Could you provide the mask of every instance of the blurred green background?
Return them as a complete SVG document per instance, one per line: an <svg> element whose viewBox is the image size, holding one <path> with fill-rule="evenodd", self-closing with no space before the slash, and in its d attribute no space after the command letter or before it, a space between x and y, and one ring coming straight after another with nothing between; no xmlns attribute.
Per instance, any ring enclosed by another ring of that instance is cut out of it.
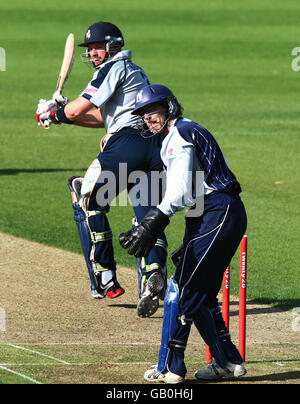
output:
<svg viewBox="0 0 300 404"><path fill-rule="evenodd" d="M77 43L82 42L87 27L96 21L110 21L119 26L125 38L125 48L133 51L133 61L144 68L152 82L169 86L185 108L185 116L199 122L213 133L220 145L231 168L240 181L243 189L242 195L248 214L248 298L287 308L300 306L299 243L299 174L300 104L299 100L300 74L292 70L292 50L300 44L300 1L258 0L220 0L202 1L156 0L146 3L134 0L74 2L69 0L59 1L12 0L0 5L0 46L6 50L6 71L0 71L0 171L1 193L0 231L76 252L81 252L66 181L70 175L82 175L98 153L100 140L104 133L103 129L86 129L66 125L52 126L48 132L36 125L35 112L40 97L50 99L54 90L67 34L73 32ZM130 207L112 207L109 217L114 235L116 259L119 264L135 268L135 260L118 246L117 238L119 233L130 228L132 211ZM75 64L63 93L71 99L77 97L91 79L92 71L81 63L79 53L83 50L77 47ZM170 252L181 244L184 228L183 212L173 218L167 230ZM238 286L238 254L233 261L232 288L236 295ZM169 259L169 275L175 270Z"/></svg>

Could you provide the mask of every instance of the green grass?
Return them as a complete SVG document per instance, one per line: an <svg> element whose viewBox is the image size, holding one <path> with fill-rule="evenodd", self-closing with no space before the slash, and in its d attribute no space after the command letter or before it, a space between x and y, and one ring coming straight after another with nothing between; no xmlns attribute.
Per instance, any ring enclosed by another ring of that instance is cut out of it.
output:
<svg viewBox="0 0 300 404"><path fill-rule="evenodd" d="M65 126L52 127L48 132L36 126L34 115L39 98L51 98L62 56L64 40L69 32L74 32L77 43L81 41L87 26L98 20L110 20L119 25L125 36L126 48L132 49L134 61L144 67L153 83L160 83L170 86L185 108L185 115L207 127L216 136L232 169L238 177L243 187L243 197L248 213L249 260L248 297L288 308L300 306L299 247L299 75L291 70L292 48L299 46L300 30L299 21L300 3L295 0L279 1L269 0L221 1L213 0L208 2L171 0L142 3L136 0L103 2L92 0L87 5L66 0L62 3L55 0L42 2L13 0L0 5L1 38L0 47L6 48L7 70L0 73L0 150L1 204L0 231L73 251L80 252L66 181L69 175L83 174L97 154L103 131ZM64 93L71 99L79 94L90 79L91 73L80 61L78 48L74 67ZM132 209L114 207L109 215L116 242L119 233L130 227ZM180 244L183 233L183 214L173 218L167 232L171 252ZM135 261L114 242L118 264L134 267ZM233 283L233 292L237 292L237 278ZM238 266L236 257L234 267Z"/></svg>
<svg viewBox="0 0 300 404"><path fill-rule="evenodd" d="M19 352L12 347L1 344L2 357L6 364L6 368L19 374L14 374L0 368L0 384L34 384L38 383L47 384L100 384L100 393L110 391L114 386L118 389L127 388L130 383L132 390L138 390L133 386L139 384L139 390L143 388L143 373L157 358L158 345L152 344L148 345L146 350L144 345L128 345L116 344L110 347L100 343L71 345L65 344L52 346L26 345L25 349L31 349L38 352L34 354L23 350ZM220 383L249 384L290 384L299 382L299 358L297 354L297 346L293 346L284 344L271 344L267 350L264 344L250 345L248 350L247 375L235 381L225 380ZM202 346L194 343L188 346L185 357L185 362L188 368L186 379L189 391L193 388L195 395L204 385L196 382L194 378L194 370L205 366ZM41 354L50 355L53 359L44 358ZM68 361L67 365L57 360L59 360ZM160 385L155 385L155 391Z"/></svg>

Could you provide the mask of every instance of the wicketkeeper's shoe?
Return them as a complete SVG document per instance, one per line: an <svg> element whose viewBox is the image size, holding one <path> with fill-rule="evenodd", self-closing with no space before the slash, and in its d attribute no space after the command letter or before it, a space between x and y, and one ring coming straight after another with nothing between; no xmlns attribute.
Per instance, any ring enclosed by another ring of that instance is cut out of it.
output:
<svg viewBox="0 0 300 404"><path fill-rule="evenodd" d="M152 367L144 373L144 379L150 382L161 382L169 384L178 384L183 382L184 378L169 371L165 372L162 373L157 370L157 366L155 364L154 366L150 366Z"/></svg>
<svg viewBox="0 0 300 404"><path fill-rule="evenodd" d="M140 299L137 306L137 310L138 316L143 317L149 317L153 315L157 310L159 306L159 296L160 298L165 287L165 282L160 272L156 271L146 281L144 285L144 289Z"/></svg>
<svg viewBox="0 0 300 404"><path fill-rule="evenodd" d="M222 368L214 361L205 369L196 371L195 376L198 380L207 381L214 381L219 380L223 378L237 378L242 376L247 373L244 363L240 364L234 364L230 362L227 363L226 368Z"/></svg>

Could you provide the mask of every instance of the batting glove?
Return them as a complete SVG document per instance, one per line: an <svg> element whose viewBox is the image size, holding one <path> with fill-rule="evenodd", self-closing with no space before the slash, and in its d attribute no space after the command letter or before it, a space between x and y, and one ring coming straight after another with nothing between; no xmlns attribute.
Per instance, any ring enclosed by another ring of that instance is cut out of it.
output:
<svg viewBox="0 0 300 404"><path fill-rule="evenodd" d="M55 115L57 108L57 104L51 100L40 99L37 109L36 114L36 118L38 125L47 128L49 127L51 123L58 123L58 122L55 117Z"/></svg>
<svg viewBox="0 0 300 404"><path fill-rule="evenodd" d="M52 101L56 103L58 107L60 107L66 105L69 101L69 99L61 94L56 92L53 95Z"/></svg>
<svg viewBox="0 0 300 404"><path fill-rule="evenodd" d="M168 216L164 214L158 209L151 209L147 214L142 220L140 224L133 229L125 233L120 234L119 239L120 244L124 249L128 249L128 253L138 258L147 256L152 248L153 248L159 235L163 232L165 228L170 222Z"/></svg>

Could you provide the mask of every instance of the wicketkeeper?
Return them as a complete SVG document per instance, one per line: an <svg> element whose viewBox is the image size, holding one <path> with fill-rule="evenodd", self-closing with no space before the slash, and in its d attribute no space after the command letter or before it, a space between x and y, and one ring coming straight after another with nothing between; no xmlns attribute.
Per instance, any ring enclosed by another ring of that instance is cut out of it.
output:
<svg viewBox="0 0 300 404"><path fill-rule="evenodd" d="M224 272L236 251L245 232L247 221L245 209L239 195L241 191L240 185L228 165L215 139L209 131L197 123L182 117L182 108L173 94L167 87L160 85L149 85L141 90L137 96L133 114L142 117L146 126L145 135L157 138L161 144L161 156L167 171L167 182L165 195L161 203L155 208L148 212L137 227L120 235L120 243L129 253L138 257L146 255L154 245L158 235L162 233L173 215L187 206L185 235L182 246L175 253L173 257L177 264L175 276L170 279L165 297L162 336L158 364L147 371L144 376L147 381L160 381L168 383L179 383L183 381L187 371L184 361L184 354L192 323L194 323L201 336L209 347L214 360L206 369L195 372L196 378L203 380L215 380L225 377L238 377L244 375L246 371L243 361L237 349L231 340L218 304L217 295L221 287Z"/></svg>
<svg viewBox="0 0 300 404"><path fill-rule="evenodd" d="M125 189L129 191L135 184L120 181L120 164L126 165L127 175L139 171L149 176L152 171L162 171L163 167L156 139L145 139L140 136L141 117L131 114L134 108L136 94L150 82L143 69L131 62L131 50L122 50L124 43L123 35L118 27L108 22L97 22L87 29L84 40L79 46L87 48L81 57L95 71L92 78L79 97L70 102L63 97L49 101L41 100L37 112L37 121L43 126L46 119L55 124L73 124L85 127L105 128L107 134L102 141L100 152L87 171L84 178L76 176L69 178L68 185L72 194L74 214L91 283L91 293L94 298L115 298L123 294L124 290L117 280L111 229L107 216L112 199ZM153 315L159 306L159 297L163 297L166 284L166 251L167 243L163 231L147 254L137 260L139 277L139 291L138 314L143 317ZM148 190L148 199L134 208L137 224L151 208L151 189ZM100 194L104 197L107 186L107 172L113 176L115 189L107 199L99 198Z"/></svg>

